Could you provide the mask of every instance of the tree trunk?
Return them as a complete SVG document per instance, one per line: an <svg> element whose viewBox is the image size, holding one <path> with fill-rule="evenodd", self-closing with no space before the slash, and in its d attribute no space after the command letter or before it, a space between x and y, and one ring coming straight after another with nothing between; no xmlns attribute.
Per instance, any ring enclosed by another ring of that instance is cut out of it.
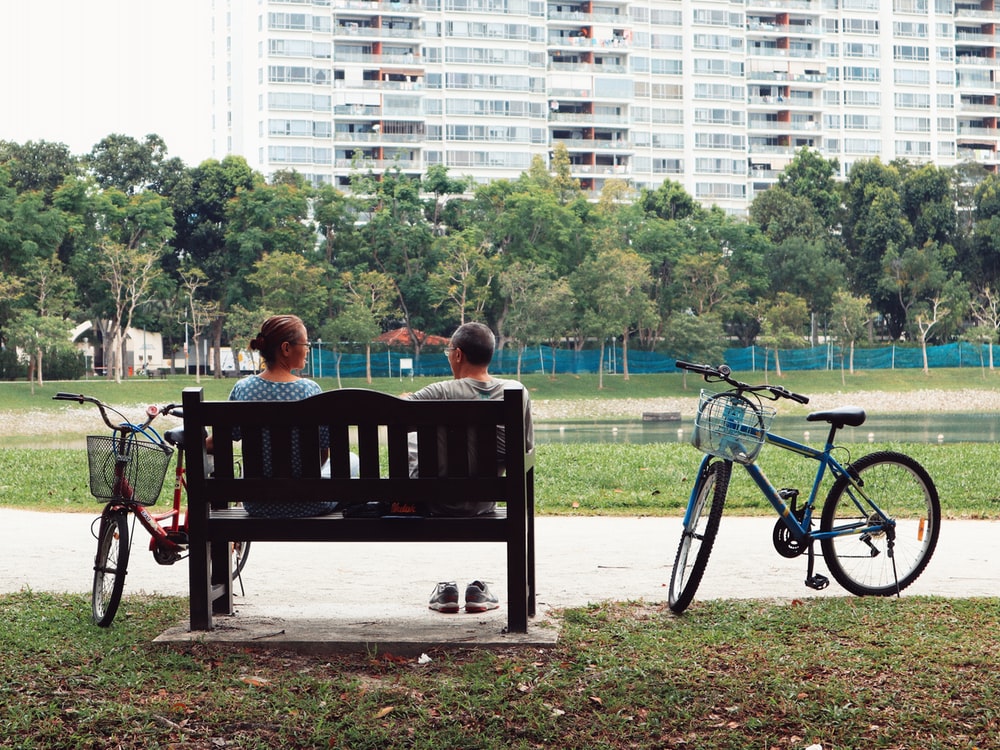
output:
<svg viewBox="0 0 1000 750"><path fill-rule="evenodd" d="M603 360L605 348L604 338L602 335L601 338L600 355L599 362L599 390L603 389L604 358Z"/></svg>
<svg viewBox="0 0 1000 750"><path fill-rule="evenodd" d="M623 332L623 350L622 354L623 372L623 381L629 381L628 352L628 327Z"/></svg>
<svg viewBox="0 0 1000 750"><path fill-rule="evenodd" d="M213 355L214 377L219 380L224 377L221 365L221 345L223 322L223 317L219 316L214 319L211 325L211 331L213 346Z"/></svg>

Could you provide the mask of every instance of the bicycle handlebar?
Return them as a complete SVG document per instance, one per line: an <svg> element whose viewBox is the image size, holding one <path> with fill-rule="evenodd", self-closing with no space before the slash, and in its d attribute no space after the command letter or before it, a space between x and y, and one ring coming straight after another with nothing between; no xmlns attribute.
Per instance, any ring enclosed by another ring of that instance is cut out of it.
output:
<svg viewBox="0 0 1000 750"><path fill-rule="evenodd" d="M65 392L58 392L53 396L53 400L64 400L75 401L79 403L91 403L97 406L104 422L111 429L116 431L131 432L140 431L149 425L157 416L164 415L183 416L181 405L174 403L161 407L151 405L146 408L146 420L141 424L135 425L128 421L122 414L112 407L93 397L82 394L76 394ZM108 417L107 411L111 411L123 420L122 424L114 425Z"/></svg>
<svg viewBox="0 0 1000 750"><path fill-rule="evenodd" d="M806 404L810 401L807 396L792 392L783 386L769 385L753 385L741 382L731 377L732 370L726 365L713 366L693 363L677 360L674 365L678 368L702 375L706 382L725 382L735 388L740 392L751 392L772 400L787 398L801 404Z"/></svg>

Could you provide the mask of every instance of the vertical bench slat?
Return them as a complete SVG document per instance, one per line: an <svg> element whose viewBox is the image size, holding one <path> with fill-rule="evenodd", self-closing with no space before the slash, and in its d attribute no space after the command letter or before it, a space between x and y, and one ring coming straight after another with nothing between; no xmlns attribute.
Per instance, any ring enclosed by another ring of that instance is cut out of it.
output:
<svg viewBox="0 0 1000 750"><path fill-rule="evenodd" d="M376 478L380 476L379 463L378 424L357 424L359 458L360 462L360 477L365 478Z"/></svg>
<svg viewBox="0 0 1000 750"><path fill-rule="evenodd" d="M387 444L389 477L393 478L409 476L409 434L406 425L389 425L387 429Z"/></svg>
<svg viewBox="0 0 1000 750"><path fill-rule="evenodd" d="M346 424L332 424L327 426L330 432L330 449L331 477L350 477L350 427Z"/></svg>

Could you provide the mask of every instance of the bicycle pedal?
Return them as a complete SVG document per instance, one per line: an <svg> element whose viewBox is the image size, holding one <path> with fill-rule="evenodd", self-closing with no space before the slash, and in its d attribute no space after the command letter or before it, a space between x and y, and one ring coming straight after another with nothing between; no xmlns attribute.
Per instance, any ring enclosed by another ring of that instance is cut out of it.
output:
<svg viewBox="0 0 1000 750"><path fill-rule="evenodd" d="M830 582L828 577L821 574L815 574L805 579L805 584L806 586L815 590L822 590L828 587Z"/></svg>

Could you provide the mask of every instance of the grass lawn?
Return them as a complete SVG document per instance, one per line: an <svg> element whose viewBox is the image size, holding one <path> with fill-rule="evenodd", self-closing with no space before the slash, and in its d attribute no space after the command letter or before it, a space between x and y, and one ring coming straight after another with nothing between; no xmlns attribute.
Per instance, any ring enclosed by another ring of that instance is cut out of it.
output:
<svg viewBox="0 0 1000 750"><path fill-rule="evenodd" d="M999 599L822 597L782 603L748 600L698 601L680 618L657 602L610 602L561 611L561 640L553 648L431 651L429 664L387 652L322 656L197 644L181 648L151 647L152 638L184 618L186 599L128 595L112 629L95 628L90 621L89 596L23 592L0 596L0 707L0 748L250 748L307 747L377 749L498 748L696 748L700 750L893 748L932 750L1000 747ZM700 455L688 445L540 445L536 487L540 514L680 514ZM85 451L0 448L0 505L97 513L99 505L87 492ZM936 479L946 517L1000 518L1000 477L993 445L858 446L855 450L898 448L916 456ZM34 409L59 408L50 398L55 390L80 390L117 404L177 401L181 381L136 381L117 386L106 383L58 384L32 396L26 383L0 384L0 410L21 413L27 423ZM808 488L808 463L764 450L759 462L779 485ZM537 378L535 398L594 398L596 378ZM611 397L685 394L679 375L636 377ZM979 370L944 372L925 387L920 373L906 373L910 387L978 388ZM734 475L727 513L766 514L745 477ZM781 382L796 391L838 390L830 373L803 375L802 383ZM233 382L204 380L211 398L225 398ZM858 387L889 391L889 381ZM399 382L383 382L382 390L396 390Z"/></svg>
<svg viewBox="0 0 1000 750"><path fill-rule="evenodd" d="M660 606L641 602L608 603L564 611L561 641L554 648L508 648L497 651L432 651L429 664L390 653L323 656L196 645L179 649L149 646L153 637L181 617L182 600L131 596L116 626L106 631L90 625L86 597L25 593L0 598L0 664L3 670L0 746L7 748L250 748L309 747L365 749L512 748L697 748L703 750L842 748L1000 748L998 640L990 635L1000 630L1000 600L948 600L916 597L899 599L820 598L786 605L752 600L700 602L680 618Z"/></svg>

